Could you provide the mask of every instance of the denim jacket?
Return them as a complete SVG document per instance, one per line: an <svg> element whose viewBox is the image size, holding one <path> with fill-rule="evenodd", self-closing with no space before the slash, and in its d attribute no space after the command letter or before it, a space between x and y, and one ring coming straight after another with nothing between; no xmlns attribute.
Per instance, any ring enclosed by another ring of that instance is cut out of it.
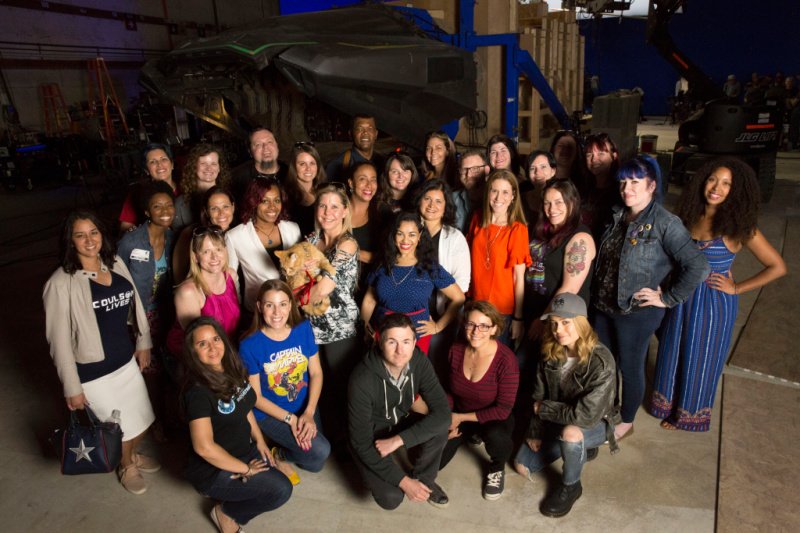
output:
<svg viewBox="0 0 800 533"><path fill-rule="evenodd" d="M156 260L153 249L150 243L147 227L149 223L143 223L135 229L124 234L118 244L117 254L127 267L129 271L135 287L146 308L149 304L152 292ZM167 278L162 280L156 298L156 302L161 302L163 298L169 298L171 291L171 258L173 242L173 231L167 228L165 238L165 248L164 252L167 264ZM148 252L147 260L143 260L142 252ZM139 250L135 255L134 250Z"/></svg>
<svg viewBox="0 0 800 533"><path fill-rule="evenodd" d="M668 211L656 201L652 201L633 222L628 223L620 258L617 304L622 313L629 313L637 308L638 304L632 294L646 287L655 290L661 285L663 302L669 309L686 300L694 290L710 273L710 266L679 218ZM613 222L605 231L597 256L610 251L602 249L618 224L624 224L625 209L617 205L614 212Z"/></svg>

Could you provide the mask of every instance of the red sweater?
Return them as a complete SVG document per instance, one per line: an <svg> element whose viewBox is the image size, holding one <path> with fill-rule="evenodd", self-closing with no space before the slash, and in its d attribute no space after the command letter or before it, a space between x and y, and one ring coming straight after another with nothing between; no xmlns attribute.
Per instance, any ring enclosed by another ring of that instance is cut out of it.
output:
<svg viewBox="0 0 800 533"><path fill-rule="evenodd" d="M449 351L450 368L449 387L449 398L453 411L461 413L475 412L480 424L495 420L504 420L508 418L515 402L519 381L518 364L514 353L506 346L498 341L496 354L484 376L477 382L472 382L465 377L463 369L464 356L467 345L461 342L456 342Z"/></svg>

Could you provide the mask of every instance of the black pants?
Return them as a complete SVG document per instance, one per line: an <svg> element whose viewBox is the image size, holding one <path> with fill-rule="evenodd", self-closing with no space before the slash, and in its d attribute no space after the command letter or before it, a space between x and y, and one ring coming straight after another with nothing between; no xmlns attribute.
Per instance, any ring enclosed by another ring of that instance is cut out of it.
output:
<svg viewBox="0 0 800 533"><path fill-rule="evenodd" d="M327 344L319 345L320 355L320 362L323 370L324 384L319 404L320 414L325 435L333 446L339 447L345 445L346 441L347 415L347 391L350 374L358 361L363 357L364 353L362 345L357 336Z"/></svg>
<svg viewBox="0 0 800 533"><path fill-rule="evenodd" d="M445 432L408 450L409 458L412 462L413 466L410 476L420 481L431 488L436 479L443 450L447 441L447 433ZM371 492L377 504L384 509L393 510L401 504L404 498L404 492L397 486L389 483L379 477L362 462L354 452L353 456L365 483ZM391 454L382 460L386 461L393 461Z"/></svg>
<svg viewBox="0 0 800 533"><path fill-rule="evenodd" d="M461 436L449 440L444 448L440 464L440 469L444 468L454 456L457 450L464 440L474 434L478 434L484 442L486 450L490 457L490 463L489 472L495 472L503 470L506 464L510 460L513 449L512 434L514 423L513 414L506 419L487 422L483 424L475 422L465 422L460 425Z"/></svg>

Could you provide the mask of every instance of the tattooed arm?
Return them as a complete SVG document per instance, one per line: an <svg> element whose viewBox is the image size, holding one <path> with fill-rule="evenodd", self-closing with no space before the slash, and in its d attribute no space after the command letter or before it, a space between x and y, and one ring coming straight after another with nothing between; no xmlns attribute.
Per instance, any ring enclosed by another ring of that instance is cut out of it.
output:
<svg viewBox="0 0 800 533"><path fill-rule="evenodd" d="M567 292L577 294L585 281L592 266L591 264L595 257L596 251L594 242L590 234L581 232L574 235L565 247L565 252L563 268L563 281L556 293L562 293Z"/></svg>

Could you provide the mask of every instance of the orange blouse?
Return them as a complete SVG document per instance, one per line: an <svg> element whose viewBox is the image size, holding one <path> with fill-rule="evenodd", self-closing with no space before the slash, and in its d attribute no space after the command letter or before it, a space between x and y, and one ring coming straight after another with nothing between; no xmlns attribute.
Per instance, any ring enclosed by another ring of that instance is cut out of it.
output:
<svg viewBox="0 0 800 533"><path fill-rule="evenodd" d="M530 265L532 261L529 250L528 227L518 221L510 226L489 225L486 229L480 226L480 213L476 213L472 220L468 234L471 253L472 272L470 294L474 300L485 300L491 302L502 314L509 315L514 313L515 305L513 271L514 266L521 264Z"/></svg>

